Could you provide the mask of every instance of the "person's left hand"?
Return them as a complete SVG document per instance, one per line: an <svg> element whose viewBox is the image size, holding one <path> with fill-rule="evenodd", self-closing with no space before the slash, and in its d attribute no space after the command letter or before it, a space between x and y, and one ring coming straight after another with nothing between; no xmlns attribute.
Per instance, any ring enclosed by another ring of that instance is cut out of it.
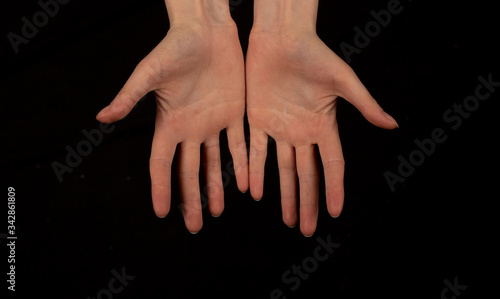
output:
<svg viewBox="0 0 500 299"><path fill-rule="evenodd" d="M331 216L338 217L343 207L344 191L343 184L344 162L336 118L337 102L339 97L344 98L358 108L366 119L376 126L387 129L393 129L397 127L395 120L384 111L366 89L351 68L322 42L313 30L302 31L284 26L283 32L273 28L266 30L252 29L246 65L247 81L247 111L250 128L250 147L249 178L250 192L254 199L259 200L263 197L264 174L268 135L276 141L279 171L283 222L292 228L298 222L297 209L297 175L300 185L300 231L307 236L312 235L316 229L318 215L319 175L315 146L318 146L324 169L327 207Z"/></svg>

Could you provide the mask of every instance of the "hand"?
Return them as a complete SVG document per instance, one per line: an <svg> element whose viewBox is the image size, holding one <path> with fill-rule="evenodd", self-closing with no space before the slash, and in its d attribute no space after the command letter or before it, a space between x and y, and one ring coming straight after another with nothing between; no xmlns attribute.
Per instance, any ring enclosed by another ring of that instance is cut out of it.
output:
<svg viewBox="0 0 500 299"><path fill-rule="evenodd" d="M247 83L247 111L250 128L250 150L249 181L251 194L255 200L260 200L263 195L264 166L267 152L267 140L269 135L276 141L279 170L283 222L292 228L297 222L297 175L300 185L300 230L305 236L310 236L315 232L318 215L319 175L315 145L319 148L325 175L326 198L329 214L333 217L338 217L342 210L344 193L343 184L344 162L336 117L336 106L338 97L342 97L351 103L374 125L387 129L393 129L397 127L395 120L384 112L362 84L352 69L327 47L316 35L314 26L300 26L298 18L292 18L295 25L254 26L251 33L246 65ZM305 5L305 1L297 4ZM256 0L256 15L258 9ZM269 17L264 20L269 23Z"/></svg>
<svg viewBox="0 0 500 299"><path fill-rule="evenodd" d="M178 144L178 171L183 211L186 227L190 232L197 233L203 224L199 186L200 146L203 145L202 161L207 184L208 204L210 213L215 216L220 215L224 208L224 194L222 182L219 143L219 132L226 128L230 152L233 158L238 188L244 193L248 188L248 176L247 153L244 135L243 123L245 108L245 93L244 60L236 27L229 14L229 7L224 7L224 1L203 2L206 7L186 7L198 5L191 1L166 1L172 26L166 37L149 55L140 62L127 82L111 104L102 110L97 117L99 121L108 123L119 120L126 116L146 93L152 91L156 94L157 110L155 128L150 160L150 171L152 187L152 197L154 210L158 217L165 217L170 210L171 184L171 168L174 155ZM186 20L185 14L193 14L193 11L202 13Z"/></svg>

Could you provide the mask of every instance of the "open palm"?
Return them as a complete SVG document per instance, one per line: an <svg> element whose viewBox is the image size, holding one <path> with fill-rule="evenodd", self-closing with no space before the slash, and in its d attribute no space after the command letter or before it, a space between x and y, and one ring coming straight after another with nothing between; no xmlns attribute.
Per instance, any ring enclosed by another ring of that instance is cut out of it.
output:
<svg viewBox="0 0 500 299"><path fill-rule="evenodd" d="M384 112L362 84L352 69L325 45L314 32L271 32L252 32L249 47L246 64L247 84L247 110L250 127L250 144L249 181L251 194L258 201L263 195L264 169L267 152L267 140L270 135L276 142L279 168L283 221L289 226L294 227L298 221L297 210L297 177L300 184L300 229L304 235L309 236L315 232L318 215L319 175L315 146L318 146L325 174L325 182L327 206L330 216L337 217L342 210L344 193L343 184L344 164L336 117L336 105L338 97L344 98L358 108L365 118L375 125L387 129L394 129L397 125L393 118Z"/></svg>
<svg viewBox="0 0 500 299"><path fill-rule="evenodd" d="M178 171L185 223L188 230L194 233L199 231L203 223L202 219L199 180L200 161L205 171L209 209L212 215L217 216L222 213L224 206L224 196L221 173L219 143L219 134L222 129L227 129L229 148L233 157L238 186L241 191L246 191L248 187L248 167L243 125L245 106L245 92L244 61L236 26L183 26L170 29L163 41L145 58L140 62L127 82L111 104L100 112L97 118L103 122L114 122L126 116L146 93L154 91L157 101L157 110L155 128L150 160L153 206L156 214L160 217L165 217L170 210L171 184L171 165L177 147L179 167ZM200 160L200 148L204 149Z"/></svg>

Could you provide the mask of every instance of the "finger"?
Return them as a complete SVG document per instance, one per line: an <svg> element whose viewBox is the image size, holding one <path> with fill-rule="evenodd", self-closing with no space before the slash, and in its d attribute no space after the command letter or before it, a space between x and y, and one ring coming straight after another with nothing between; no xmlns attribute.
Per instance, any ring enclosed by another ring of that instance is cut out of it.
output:
<svg viewBox="0 0 500 299"><path fill-rule="evenodd" d="M265 167L265 163L267 155L267 147L268 135L264 132L258 129L250 127L250 145L249 178L250 192L253 198L258 201L262 198L263 194L264 175Z"/></svg>
<svg viewBox="0 0 500 299"><path fill-rule="evenodd" d="M155 212L158 217L162 218L166 216L170 210L171 194L171 168L176 146L176 143L171 140L166 133L160 126L157 125L153 139L150 161L150 170L153 206Z"/></svg>
<svg viewBox="0 0 500 299"><path fill-rule="evenodd" d="M204 192L206 192L210 212L213 216L217 217L222 214L224 207L224 193L222 181L220 156L219 139L219 134L216 134L208 139L204 144L203 156L205 175L206 186Z"/></svg>
<svg viewBox="0 0 500 299"><path fill-rule="evenodd" d="M394 129L399 127L394 118L385 112L371 95L351 68L347 73L345 84L344 84L342 97L355 106L363 115L367 120L376 126L386 129Z"/></svg>
<svg viewBox="0 0 500 299"><path fill-rule="evenodd" d="M157 75L157 68L151 60L151 59L147 57L139 63L123 87L113 101L106 107L100 111L96 118L101 122L105 123L109 123L117 121L123 118L133 109L137 102L149 92L153 90Z"/></svg>
<svg viewBox="0 0 500 299"><path fill-rule="evenodd" d="M247 192L249 183L248 180L248 158L247 145L245 139L243 122L239 121L229 126L226 130L228 141L228 145L231 155L233 159L233 165L237 182L238 188L241 192Z"/></svg>
<svg viewBox="0 0 500 299"><path fill-rule="evenodd" d="M295 161L295 154L294 149L291 145L279 143L277 146L277 154L279 170L280 184L281 195L282 213L283 220L286 225L293 228L297 222L297 175Z"/></svg>
<svg viewBox="0 0 500 299"><path fill-rule="evenodd" d="M341 142L339 137L337 123L329 135L329 136L318 143L320 153L325 177L325 187L327 207L329 214L333 217L338 217L342 211L344 199L344 168L345 164L342 152Z"/></svg>
<svg viewBox="0 0 500 299"><path fill-rule="evenodd" d="M178 171L179 175L179 181L182 200L182 207L185 223L188 230L192 233L197 233L201 228L203 224L201 206L199 186L200 149L200 144L185 141L180 144L179 155L179 167Z"/></svg>
<svg viewBox="0 0 500 299"><path fill-rule="evenodd" d="M309 145L307 146L297 147L296 150L297 172L299 180L300 196L300 231L306 236L312 236L316 229L318 214L318 209L319 179L318 168L315 155L315 150L313 145Z"/></svg>

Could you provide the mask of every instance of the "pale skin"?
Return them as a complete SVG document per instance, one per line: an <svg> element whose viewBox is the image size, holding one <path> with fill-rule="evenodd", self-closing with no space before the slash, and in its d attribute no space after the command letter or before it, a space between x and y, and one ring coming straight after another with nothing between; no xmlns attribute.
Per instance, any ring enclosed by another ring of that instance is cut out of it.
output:
<svg viewBox="0 0 500 299"><path fill-rule="evenodd" d="M300 218L300 230L306 236L311 236L315 232L318 215L319 173L317 159L320 158L324 169L327 207L329 214L333 217L339 217L343 206L344 196L343 178L344 174L344 162L336 117L337 98L342 97L355 106L369 122L381 128L393 129L398 126L395 120L380 107L364 86L351 68L324 44L316 34L316 22L319 0L255 0L255 17L251 34L246 64L247 98L247 111L250 128L249 186L253 199L260 200L263 195L264 169L267 152L267 137L272 137L276 142L279 171L283 222L290 227L295 226ZM316 157L315 146L319 148L320 157ZM298 186L300 190L298 196L296 190Z"/></svg>
<svg viewBox="0 0 500 299"><path fill-rule="evenodd" d="M292 228L300 221L300 230L307 237L315 232L318 214L319 174L317 159L321 159L324 170L328 213L333 217L339 216L343 206L344 191L343 186L344 162L336 118L336 103L340 96L358 108L366 119L375 125L387 129L397 128L397 122L382 110L351 69L317 37L315 30L318 0L255 0L255 19L251 34L246 64L246 104L245 99L245 65L235 25L230 16L228 0L166 0L171 26L166 38L140 63L114 101L98 115L98 121L113 122L124 117L147 92L154 91L157 98L156 124L150 162L154 213L164 218L170 210L170 184L172 159L177 147L179 154L179 166L178 173L186 228L194 234L202 228L201 204L198 177L201 160L207 183L209 211L215 216L220 215L225 207L220 167L219 132L225 128L227 132L229 148L233 158L238 188L244 193L249 187L252 198L259 200L263 197L264 171L269 135L276 141L278 158L283 222ZM250 158L248 162L243 127L245 104L250 126ZM315 145L319 148L320 158L315 155Z"/></svg>
<svg viewBox="0 0 500 299"><path fill-rule="evenodd" d="M208 207L212 215L219 216L224 210L224 194L222 182L219 143L219 132L226 128L229 148L233 159L236 178L239 189L244 193L248 188L248 160L244 134L245 92L244 59L238 36L237 29L230 15L228 2L224 0L183 1L165 0L170 22L170 29L167 35L151 53L140 62L127 82L111 104L100 112L97 117L99 121L107 123L123 119L146 93L153 91L156 95L157 107L155 129L150 160L153 208L158 217L165 217L170 209L172 160L177 149L179 157L177 173L179 179L185 225L191 233L197 233L203 225L199 183L199 172L201 163L207 184Z"/></svg>

